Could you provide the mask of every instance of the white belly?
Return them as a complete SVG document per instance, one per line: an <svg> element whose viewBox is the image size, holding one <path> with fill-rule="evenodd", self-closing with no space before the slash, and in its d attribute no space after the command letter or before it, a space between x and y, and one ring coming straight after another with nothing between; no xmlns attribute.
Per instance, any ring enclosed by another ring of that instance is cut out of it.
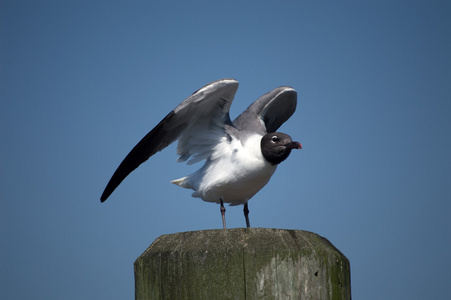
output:
<svg viewBox="0 0 451 300"><path fill-rule="evenodd" d="M269 164L260 166L251 168L234 169L233 172L226 166L219 164L217 164L207 169L205 175L214 180L203 180L199 187L193 195L201 198L205 201L219 203L221 199L226 203L237 205L245 203L267 184L275 170L276 167Z"/></svg>
<svg viewBox="0 0 451 300"><path fill-rule="evenodd" d="M257 135L247 140L244 146L238 141L226 142L218 144L210 160L198 171L182 179L181 186L195 190L192 197L199 197L205 201L219 203L221 199L226 203L233 205L237 205L245 203L257 193L262 188L266 185L277 167L267 162L261 153L260 144L261 136Z"/></svg>

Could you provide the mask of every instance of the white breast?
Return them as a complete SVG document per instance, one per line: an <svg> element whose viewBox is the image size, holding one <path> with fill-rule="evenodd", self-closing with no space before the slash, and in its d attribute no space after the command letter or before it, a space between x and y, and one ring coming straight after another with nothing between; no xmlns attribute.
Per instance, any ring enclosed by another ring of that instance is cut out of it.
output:
<svg viewBox="0 0 451 300"><path fill-rule="evenodd" d="M239 140L232 140L232 142L227 142L226 138L216 146L210 159L201 169L185 178L185 182L190 184L184 186L195 190L194 197L199 197L206 201L219 203L221 198L226 203L233 205L243 204L252 197L262 188L266 185L277 167L267 162L264 158L261 152L260 143L262 135L254 135L246 140L243 146Z"/></svg>

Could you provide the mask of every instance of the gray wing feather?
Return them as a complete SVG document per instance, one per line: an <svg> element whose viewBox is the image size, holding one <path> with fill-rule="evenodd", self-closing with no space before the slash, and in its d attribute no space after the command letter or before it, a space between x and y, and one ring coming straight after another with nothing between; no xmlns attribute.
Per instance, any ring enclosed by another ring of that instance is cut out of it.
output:
<svg viewBox="0 0 451 300"><path fill-rule="evenodd" d="M263 135L267 133L274 132L285 122L288 120L295 111L297 103L297 93L295 89L287 86L283 86L272 90L262 96L254 102L239 116L233 121L234 126L241 131L251 131L259 133Z"/></svg>
<svg viewBox="0 0 451 300"><path fill-rule="evenodd" d="M217 141L218 135L225 135L224 125L230 123L229 112L230 107L238 87L238 82L233 79L223 79L208 84L194 93L182 102L172 111L138 143L124 159L115 172L106 187L101 197L103 203L115 189L131 172L157 152L162 150L179 138L177 151L181 161L188 159L191 155L202 154L195 157L198 160L208 154L208 147L211 147L212 140ZM207 140L202 144L196 143L202 139ZM209 128L213 129L203 135ZM199 145L203 145L206 147L199 147ZM193 142L197 137L197 141Z"/></svg>

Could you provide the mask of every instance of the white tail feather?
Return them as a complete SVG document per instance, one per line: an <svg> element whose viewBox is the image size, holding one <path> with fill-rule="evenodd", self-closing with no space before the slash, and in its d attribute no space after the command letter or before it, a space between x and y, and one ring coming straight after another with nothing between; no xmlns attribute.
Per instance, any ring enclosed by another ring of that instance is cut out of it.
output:
<svg viewBox="0 0 451 300"><path fill-rule="evenodd" d="M189 177L184 177L182 178L181 178L171 181L171 183L175 184L181 187L189 189L190 187L188 185L187 178Z"/></svg>

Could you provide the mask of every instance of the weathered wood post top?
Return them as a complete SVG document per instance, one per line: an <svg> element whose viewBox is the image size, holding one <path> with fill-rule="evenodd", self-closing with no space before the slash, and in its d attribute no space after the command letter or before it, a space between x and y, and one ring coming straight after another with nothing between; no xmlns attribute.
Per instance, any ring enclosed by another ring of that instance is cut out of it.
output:
<svg viewBox="0 0 451 300"><path fill-rule="evenodd" d="M160 236L152 244L135 262L135 299L302 299L351 299L350 266L348 259L326 239L314 233L298 230L255 228L238 228L223 230L208 230L178 233Z"/></svg>

